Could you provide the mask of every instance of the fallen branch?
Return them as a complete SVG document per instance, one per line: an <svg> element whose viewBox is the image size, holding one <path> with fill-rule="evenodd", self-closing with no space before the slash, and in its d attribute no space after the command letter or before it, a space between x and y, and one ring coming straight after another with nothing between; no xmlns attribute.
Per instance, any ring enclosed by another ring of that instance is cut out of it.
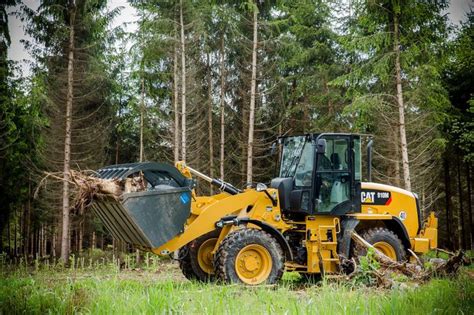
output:
<svg viewBox="0 0 474 315"><path fill-rule="evenodd" d="M381 272L377 271L369 272L377 279L377 283L385 287L390 287L393 285L392 274L395 273L402 274L417 282L424 282L435 276L451 276L457 273L461 266L470 264L470 260L465 255L462 251L452 255L448 260L437 260L437 264L426 269L419 257L410 249L408 249L409 253L414 257L418 264L414 264L409 262L398 262L385 255L371 244L364 239L357 233L353 231L352 238L356 242L356 246L361 246L367 249L371 249L374 254L374 258L380 265ZM361 271L356 270L350 275L350 279L356 277Z"/></svg>

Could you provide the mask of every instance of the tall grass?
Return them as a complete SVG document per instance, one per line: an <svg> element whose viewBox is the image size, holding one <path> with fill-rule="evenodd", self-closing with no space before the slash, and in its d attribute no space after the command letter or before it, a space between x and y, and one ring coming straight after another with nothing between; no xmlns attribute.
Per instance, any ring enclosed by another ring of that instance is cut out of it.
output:
<svg viewBox="0 0 474 315"><path fill-rule="evenodd" d="M247 287L238 285L222 285L187 281L179 273L175 264L166 263L159 266L158 271L120 271L116 268L60 270L53 272L49 270L26 271L18 269L6 271L2 271L0 279L0 314L26 313L31 314L55 313L140 314L180 313L189 314L436 314L474 314L474 284L466 269L460 276L453 279L435 279L423 286L386 291L361 287L355 287L350 283L343 284L323 282L317 285L302 285L294 274L285 274L283 282L276 286Z"/></svg>

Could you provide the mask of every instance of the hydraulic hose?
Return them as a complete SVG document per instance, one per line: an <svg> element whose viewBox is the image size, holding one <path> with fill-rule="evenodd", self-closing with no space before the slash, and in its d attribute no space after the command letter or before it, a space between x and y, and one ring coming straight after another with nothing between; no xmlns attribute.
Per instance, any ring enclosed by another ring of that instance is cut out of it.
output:
<svg viewBox="0 0 474 315"><path fill-rule="evenodd" d="M241 193L241 190L240 190L229 183L226 182L219 179L212 178L188 166L186 166L192 174L208 182L217 187L222 191L226 192L232 195L235 195Z"/></svg>

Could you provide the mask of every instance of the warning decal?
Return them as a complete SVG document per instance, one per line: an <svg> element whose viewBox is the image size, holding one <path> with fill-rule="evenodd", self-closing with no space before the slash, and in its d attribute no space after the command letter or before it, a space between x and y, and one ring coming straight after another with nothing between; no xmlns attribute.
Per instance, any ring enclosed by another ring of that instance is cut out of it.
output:
<svg viewBox="0 0 474 315"><path fill-rule="evenodd" d="M362 190L361 195L361 202L362 204L373 205L389 205L391 202L391 193L387 191L371 190Z"/></svg>

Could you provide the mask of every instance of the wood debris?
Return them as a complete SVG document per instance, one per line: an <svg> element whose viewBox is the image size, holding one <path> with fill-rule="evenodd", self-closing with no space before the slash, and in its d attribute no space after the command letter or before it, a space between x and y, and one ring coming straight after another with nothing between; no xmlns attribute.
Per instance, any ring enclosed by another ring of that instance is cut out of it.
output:
<svg viewBox="0 0 474 315"><path fill-rule="evenodd" d="M112 198L116 200L120 200L123 194L127 193L143 191L147 189L147 183L142 173L137 174L134 176L124 179L104 179L97 177L95 172L79 171L71 170L69 173L69 183L73 185L72 189L74 197L73 206L74 209L84 209L88 207L94 199L99 199ZM61 181L65 180L62 173L46 173L46 176L42 179L36 191L35 195L37 195L38 191L48 178Z"/></svg>
<svg viewBox="0 0 474 315"><path fill-rule="evenodd" d="M456 253L448 253L451 257L446 260L437 258L429 260L428 264L424 264L422 260L411 251L409 251L411 255L414 255L414 259L416 263L406 262L398 262L385 255L369 243L354 231L351 238L357 245L367 249L371 249L374 258L380 266L380 268L371 270L369 276L376 280L374 283L378 286L386 288L390 288L396 285L397 279L401 275L405 276L409 282L421 283L425 282L435 276L451 276L457 273L461 266L469 265L471 262L469 258L465 256L464 252L460 251ZM348 265L353 265L353 271L348 276L349 279L355 278L361 274L361 270L353 259L349 261L343 258L342 263Z"/></svg>

